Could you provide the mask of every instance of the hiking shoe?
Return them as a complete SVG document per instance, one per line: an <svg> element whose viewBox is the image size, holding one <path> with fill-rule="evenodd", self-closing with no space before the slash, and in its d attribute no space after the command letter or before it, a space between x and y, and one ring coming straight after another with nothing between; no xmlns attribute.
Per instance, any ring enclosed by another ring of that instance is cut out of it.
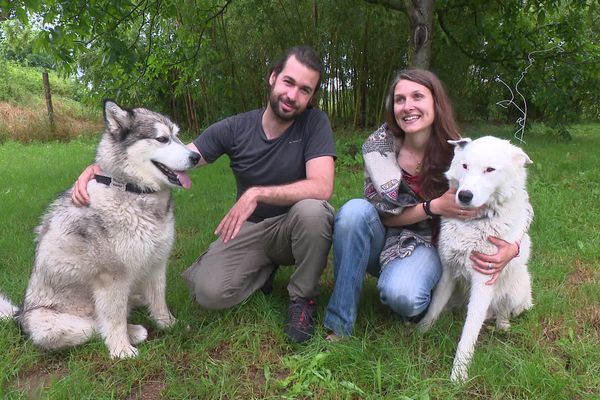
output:
<svg viewBox="0 0 600 400"><path fill-rule="evenodd" d="M316 301L313 299L298 298L298 299L291 301L288 308L288 317L284 331L290 341L297 343L303 343L312 337L314 332L314 316Z"/></svg>

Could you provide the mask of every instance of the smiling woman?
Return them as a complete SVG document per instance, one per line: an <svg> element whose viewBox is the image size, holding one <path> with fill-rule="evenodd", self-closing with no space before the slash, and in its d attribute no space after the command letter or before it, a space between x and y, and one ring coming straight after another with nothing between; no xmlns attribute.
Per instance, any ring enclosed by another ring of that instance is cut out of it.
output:
<svg viewBox="0 0 600 400"><path fill-rule="evenodd" d="M336 280L323 325L332 332L330 337L352 334L363 279L367 271L377 277L380 300L402 318L417 322L429 305L432 290L441 276L442 267L436 247L440 216L461 219L473 218L479 209L462 210L455 202L455 190L449 189L444 173L450 164L454 148L447 141L460 138L451 106L442 84L432 72L417 69L400 72L391 83L386 100L386 122L366 140L363 146L365 169L364 199L354 199L343 205L336 217L333 241L333 260ZM501 265L505 265L513 256L508 250L502 253ZM510 250L510 244L497 247Z"/></svg>

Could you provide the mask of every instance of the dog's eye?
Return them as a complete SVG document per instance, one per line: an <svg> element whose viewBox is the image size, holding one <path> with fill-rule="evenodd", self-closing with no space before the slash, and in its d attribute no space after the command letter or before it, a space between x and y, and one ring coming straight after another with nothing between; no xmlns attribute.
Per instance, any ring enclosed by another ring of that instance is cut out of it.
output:
<svg viewBox="0 0 600 400"><path fill-rule="evenodd" d="M495 168L491 167L487 167L485 171L485 172L489 173L495 171Z"/></svg>
<svg viewBox="0 0 600 400"><path fill-rule="evenodd" d="M463 169L467 170L468 168L467 164L462 164Z"/></svg>
<svg viewBox="0 0 600 400"><path fill-rule="evenodd" d="M163 136L164 137L157 137L156 140L161 143L166 143L170 140L168 138Z"/></svg>

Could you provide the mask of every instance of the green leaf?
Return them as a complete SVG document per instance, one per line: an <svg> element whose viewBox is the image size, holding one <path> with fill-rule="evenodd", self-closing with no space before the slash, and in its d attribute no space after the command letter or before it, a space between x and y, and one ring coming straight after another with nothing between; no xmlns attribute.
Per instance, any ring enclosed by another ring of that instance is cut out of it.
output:
<svg viewBox="0 0 600 400"><path fill-rule="evenodd" d="M538 14L537 19L537 24L539 25L543 25L545 21L546 17L546 14L544 9L541 9Z"/></svg>

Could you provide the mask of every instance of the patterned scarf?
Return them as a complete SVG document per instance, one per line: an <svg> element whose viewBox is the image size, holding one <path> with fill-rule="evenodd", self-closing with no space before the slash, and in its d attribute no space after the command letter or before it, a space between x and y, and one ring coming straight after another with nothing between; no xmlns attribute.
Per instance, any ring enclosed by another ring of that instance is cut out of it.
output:
<svg viewBox="0 0 600 400"><path fill-rule="evenodd" d="M402 178L402 171L397 162L393 134L388 128L386 123L368 137L362 148L365 172L364 195L367 200L372 203L382 217L388 215L399 215L407 207L414 206L423 201L409 186ZM431 224L429 220L424 220L409 226L394 228L387 228L385 245L380 255L380 265L382 270L391 261L397 258L403 258L411 255L415 248L420 244L431 247Z"/></svg>

